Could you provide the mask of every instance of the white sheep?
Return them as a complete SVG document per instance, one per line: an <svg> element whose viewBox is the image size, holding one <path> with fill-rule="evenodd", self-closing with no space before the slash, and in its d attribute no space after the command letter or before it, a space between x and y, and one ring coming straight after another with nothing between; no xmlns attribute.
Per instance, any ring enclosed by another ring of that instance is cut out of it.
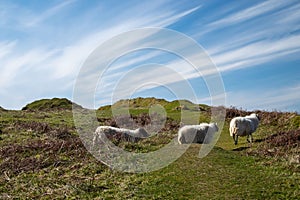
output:
<svg viewBox="0 0 300 200"><path fill-rule="evenodd" d="M214 133L219 131L219 129L216 123L209 123L211 124L206 123L202 123L198 125L188 125L181 127L178 133L178 140L179 144L198 143L203 144L203 143L207 144L211 142L214 136Z"/></svg>
<svg viewBox="0 0 300 200"><path fill-rule="evenodd" d="M230 136L233 137L234 142L235 146L238 142L238 136L247 136L247 140L251 145L253 140L252 133L255 132L258 127L259 123L259 119L260 120L257 114L253 113L251 115L243 117L237 117L233 118L230 122L230 129L229 127Z"/></svg>
<svg viewBox="0 0 300 200"><path fill-rule="evenodd" d="M138 128L134 130L126 129L122 128L118 128L109 126L99 126L96 130L94 134L93 142L93 146L101 139L105 141L104 135L105 137L111 140L114 139L118 141L122 141L135 142L139 141L140 139L148 137L149 135L145 129L143 128Z"/></svg>

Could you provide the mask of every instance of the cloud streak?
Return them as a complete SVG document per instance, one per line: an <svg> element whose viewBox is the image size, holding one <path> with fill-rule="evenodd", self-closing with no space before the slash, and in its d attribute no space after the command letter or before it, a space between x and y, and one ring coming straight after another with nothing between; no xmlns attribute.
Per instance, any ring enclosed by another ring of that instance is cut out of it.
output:
<svg viewBox="0 0 300 200"><path fill-rule="evenodd" d="M219 67L221 71L225 71L243 68L251 66L253 67L258 64L264 63L268 61L277 59L281 56L288 54L295 53L300 51L300 43L297 41L300 41L300 35L294 35L280 40L272 41L274 40L266 41L261 41L247 45L243 47L235 49L231 51L227 51L226 53L217 55L216 56L212 55L213 59Z"/></svg>
<svg viewBox="0 0 300 200"><path fill-rule="evenodd" d="M31 17L26 22L25 20L24 25L28 27L35 26L36 26L47 19L55 15L59 12L60 12L65 8L71 4L75 2L75 0L67 0L60 3L42 12L42 14Z"/></svg>
<svg viewBox="0 0 300 200"><path fill-rule="evenodd" d="M241 107L245 109L255 110L256 109L263 109L271 111L274 110L291 111L295 111L300 108L299 104L300 89L300 85L292 85L292 86L277 88L272 90L266 91L253 91L255 90L242 91L228 92L227 97L227 106L231 106L233 105L237 107Z"/></svg>
<svg viewBox="0 0 300 200"><path fill-rule="evenodd" d="M209 32L223 28L224 26L233 25L237 26L227 29L234 31L229 38L225 37L208 48L208 52L221 71L230 71L243 68L254 67L260 64L279 59L283 56L294 54L299 51L300 45L299 40L300 36L296 31L300 29L299 24L299 18L297 19L300 13L298 10L300 8L300 4L295 1L264 1L264 2L234 13L210 23L206 26L211 26L206 30ZM250 18L253 22L247 22ZM262 21L265 23L260 23Z"/></svg>
<svg viewBox="0 0 300 200"><path fill-rule="evenodd" d="M208 27L213 28L219 28L225 26L227 26L243 22L259 16L264 14L268 14L270 12L278 9L290 4L291 3L290 1L278 0L268 0L246 9L240 11L230 15L222 19L213 22L209 24L208 23Z"/></svg>
<svg viewBox="0 0 300 200"><path fill-rule="evenodd" d="M15 41L11 41L13 42L0 42L0 59L4 58L7 54L10 54L16 45L17 42Z"/></svg>

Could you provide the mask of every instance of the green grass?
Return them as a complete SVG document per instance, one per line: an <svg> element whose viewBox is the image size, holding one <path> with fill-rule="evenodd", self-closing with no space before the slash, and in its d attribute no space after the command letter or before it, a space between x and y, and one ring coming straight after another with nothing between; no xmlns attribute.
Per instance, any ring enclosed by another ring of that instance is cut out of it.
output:
<svg viewBox="0 0 300 200"><path fill-rule="evenodd" d="M164 168L150 173L134 174L114 171L97 160L90 154L86 150L79 139L73 123L72 112L67 109L55 109L44 111L10 111L0 110L0 199L34 199L38 198L53 199L90 199L94 198L99 199L297 199L300 194L300 169L298 165L292 168L284 158L276 159L251 153L260 149L262 145L266 145L262 139L279 132L287 130L295 130L299 128L300 120L299 115L288 113L262 112L263 119L254 137L256 141L250 149L245 138L240 138L238 146L234 146L228 131L229 119L228 117L216 146L207 156L200 160L198 156L201 145L195 143L175 162ZM179 101L169 102L164 100L146 99L139 98L132 102L130 112L136 119L146 117L142 114L149 112L149 104L155 104L162 103L167 112L168 120L165 130L150 138L141 141L135 144L129 143L120 143L119 146L129 151L142 152L155 151L176 136L182 112L188 115L187 121L192 120L198 117L200 122L210 122L209 114L210 108L204 105L195 105L187 101L182 101L185 106L178 110ZM100 125L112 123L110 105L97 110L97 115Z"/></svg>
<svg viewBox="0 0 300 200"><path fill-rule="evenodd" d="M299 194L299 175L287 171L278 166L265 166L258 160L252 157L246 157L234 152L216 148L206 157L202 159L197 158L200 145L193 145L182 157L172 164L161 170L149 173L139 174L134 174L115 172L88 156L84 159L76 160L71 165L51 166L45 169L35 172L22 173L19 175L8 180L1 182L3 196L8 195L15 198L27 197L32 198L38 198L42 197L49 198L97 198L109 198L122 199L126 198L137 199L250 199L297 199Z"/></svg>
<svg viewBox="0 0 300 200"><path fill-rule="evenodd" d="M266 167L254 158L241 156L238 152L226 151L220 148L214 148L212 152L206 157L202 159L198 159L199 145L193 145L181 158L171 165L159 171L149 174L151 178L151 182L143 187L139 194L144 195L148 195L155 194L154 198L158 197L180 199L268 199L276 199L283 197L290 199L297 198L295 191L299 190L298 182L300 178L287 179L287 177L292 177L292 174L286 174L280 169Z"/></svg>
<svg viewBox="0 0 300 200"><path fill-rule="evenodd" d="M72 105L73 103L69 100L65 98L55 98L51 99L44 99L38 100L28 104L24 107L21 109L24 110L39 111L58 110L72 110ZM73 105L78 107L80 107L76 104Z"/></svg>

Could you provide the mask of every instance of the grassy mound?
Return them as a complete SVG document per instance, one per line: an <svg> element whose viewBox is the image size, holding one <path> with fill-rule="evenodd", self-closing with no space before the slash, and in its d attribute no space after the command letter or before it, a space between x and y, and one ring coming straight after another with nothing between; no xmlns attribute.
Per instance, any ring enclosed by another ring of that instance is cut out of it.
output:
<svg viewBox="0 0 300 200"><path fill-rule="evenodd" d="M175 100L170 102L164 99L157 99L153 97L143 98L139 97L139 98L120 100L112 105L108 105L100 107L97 112L97 116L100 117L112 118L121 115L128 114L128 110L131 116L137 116L143 113L153 114L155 113L166 114L168 118L171 118L179 123L181 119L181 113L188 114L184 116L188 116L193 120L197 119L195 117L199 115L199 111L202 113L200 117L199 122L209 122L211 109L210 106L203 104L196 104L191 102L187 100ZM189 118L184 121L191 121Z"/></svg>
<svg viewBox="0 0 300 200"><path fill-rule="evenodd" d="M157 104L164 106L168 104L169 102L163 99L157 99L153 97L143 98L139 97L137 98L132 99L126 100L128 99L122 100L120 100L113 104L112 106L117 107L127 107L129 106L131 108L147 108Z"/></svg>
<svg viewBox="0 0 300 200"><path fill-rule="evenodd" d="M76 104L65 98L53 98L51 99L44 99L38 100L28 104L24 107L23 106L22 110L39 111L43 111L60 110L72 110L72 106L73 104L77 107L83 108L82 107Z"/></svg>
<svg viewBox="0 0 300 200"><path fill-rule="evenodd" d="M117 108L121 108L128 107L132 109L145 109L155 105L159 105L163 107L168 111L173 110L197 110L205 111L210 109L210 107L204 104L194 104L193 102L186 100L175 100L170 102L164 99L159 99L152 97L145 98L139 97L138 98L121 100L118 101L112 105L113 107ZM100 107L99 110L106 110L112 108L110 107L112 106L108 105L106 106Z"/></svg>

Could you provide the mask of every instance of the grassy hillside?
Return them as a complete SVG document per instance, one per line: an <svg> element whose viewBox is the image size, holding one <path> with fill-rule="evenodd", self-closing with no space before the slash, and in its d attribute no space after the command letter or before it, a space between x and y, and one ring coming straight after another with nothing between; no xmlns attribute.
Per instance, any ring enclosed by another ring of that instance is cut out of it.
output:
<svg viewBox="0 0 300 200"><path fill-rule="evenodd" d="M198 155L201 144L194 144L175 162L163 169L150 173L134 174L117 172L112 170L94 158L84 147L76 132L70 108L66 109L58 109L53 99L50 104L43 100L35 102L26 109L21 111L0 111L0 199L29 198L44 198L48 199L61 198L89 199L93 198L100 199L298 199L300 192L300 166L298 161L300 140L300 116L295 113L289 113L257 111L262 118L260 126L254 135L255 143L250 149L245 138L240 138L239 145L234 146L228 132L228 125L231 118L235 116L248 114L248 112L233 108L227 109L225 125L217 144L207 157L200 159ZM148 113L152 105L160 105L165 108L168 116L165 126L154 136L134 144L127 142L116 142L117 145L129 151L146 152L157 150L176 136L180 123L180 113L185 112L192 115L200 112L199 121L210 121L210 107L203 105L196 105L187 101L175 102L169 102L152 98L139 98L129 101L131 118L139 125L148 125L151 121ZM97 110L98 125L110 125L117 126L116 121L112 117L111 106L106 106ZM118 101L114 106L120 109L127 101ZM127 123L121 112L120 114L121 122Z"/></svg>
<svg viewBox="0 0 300 200"><path fill-rule="evenodd" d="M41 111L45 111L62 110L72 110L72 107L73 103L69 100L65 98L54 98L52 99L44 99L38 100L28 104L24 107L23 106L22 110ZM74 106L81 107L80 105L74 104Z"/></svg>

